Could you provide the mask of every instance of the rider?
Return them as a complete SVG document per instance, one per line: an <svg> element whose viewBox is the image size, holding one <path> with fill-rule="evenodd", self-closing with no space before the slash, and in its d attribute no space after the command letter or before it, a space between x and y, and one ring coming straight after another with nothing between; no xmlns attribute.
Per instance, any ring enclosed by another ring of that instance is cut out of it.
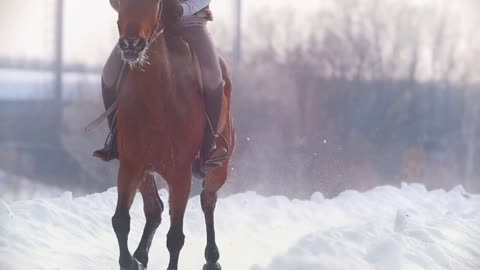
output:
<svg viewBox="0 0 480 270"><path fill-rule="evenodd" d="M223 81L221 67L210 35L206 27L207 22L212 20L212 16L209 8L210 0L164 0L167 15L169 15L167 23L167 30L172 31L181 36L190 46L196 54L201 68L203 87L204 99L207 117L207 129L205 133L201 150L201 156L204 161L204 165L208 167L213 167L220 166L228 157L228 153L226 149L221 147L216 147L215 140L217 135L220 116L222 110L223 92ZM115 121L109 118L112 134L108 138L104 148L94 152L94 156L106 161L108 161L118 158L116 142ZM104 85L103 96L105 105L108 109L112 102L112 97L115 93L114 81L118 80L118 74L115 76L111 76L107 73L113 73L105 68L102 78L102 82ZM107 62L106 66L113 65L118 67L119 56L115 49ZM105 77L114 77L116 78L112 80ZM107 83L111 87L104 87Z"/></svg>

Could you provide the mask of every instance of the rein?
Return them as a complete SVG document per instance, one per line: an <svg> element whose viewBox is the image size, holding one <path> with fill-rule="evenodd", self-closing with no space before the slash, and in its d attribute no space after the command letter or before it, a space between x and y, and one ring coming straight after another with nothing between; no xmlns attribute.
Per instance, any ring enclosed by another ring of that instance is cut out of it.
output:
<svg viewBox="0 0 480 270"><path fill-rule="evenodd" d="M165 28L163 27L160 29L159 29L161 24L160 23L162 16L164 5L163 0L160 0L159 3L159 7L158 18L155 26L147 41L148 44L152 44L156 39L159 36L164 33Z"/></svg>
<svg viewBox="0 0 480 270"><path fill-rule="evenodd" d="M119 77L116 82L115 89L117 96L113 103L112 103L108 109L93 121L85 128L85 132L89 132L97 127L114 112L115 112L114 118L116 118L116 111L118 104L118 99L120 91L120 88L124 80L127 76L130 69L126 67L127 65L125 61L123 61L120 73L119 72ZM160 35L164 33L165 28L162 26L160 30L160 21L162 18L163 8L164 6L163 1L159 1L159 7L158 18L154 28L151 33L147 41L147 44L152 44ZM114 131L110 130L110 135Z"/></svg>

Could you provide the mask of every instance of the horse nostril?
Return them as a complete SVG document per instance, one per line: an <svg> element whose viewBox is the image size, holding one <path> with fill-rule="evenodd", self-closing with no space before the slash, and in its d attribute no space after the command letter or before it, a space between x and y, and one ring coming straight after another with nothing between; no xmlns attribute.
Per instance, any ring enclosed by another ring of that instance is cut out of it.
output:
<svg viewBox="0 0 480 270"><path fill-rule="evenodd" d="M146 46L146 40L143 38L139 38L135 40L133 44L132 44L136 51L140 52L144 50Z"/></svg>
<svg viewBox="0 0 480 270"><path fill-rule="evenodd" d="M137 52L140 52L144 50L146 46L146 40L142 38L120 38L119 41L119 45L120 49L125 51L128 50L133 50Z"/></svg>
<svg viewBox="0 0 480 270"><path fill-rule="evenodd" d="M119 42L119 46L121 50L128 50L130 47L130 43L128 39L126 38L120 38L118 44Z"/></svg>

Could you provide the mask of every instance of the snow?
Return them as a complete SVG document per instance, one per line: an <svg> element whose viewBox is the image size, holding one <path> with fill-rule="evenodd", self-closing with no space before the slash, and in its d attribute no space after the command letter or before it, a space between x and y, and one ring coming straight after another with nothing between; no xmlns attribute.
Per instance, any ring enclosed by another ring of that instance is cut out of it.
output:
<svg viewBox="0 0 480 270"><path fill-rule="evenodd" d="M219 200L216 213L217 239L221 254L220 262L224 269L253 270L412 270L480 270L480 195L467 194L461 186L447 192L442 190L427 191L423 185L411 184L397 188L389 186L379 187L365 193L347 191L332 199L326 199L319 193L314 193L309 201L291 200L285 197L264 197L252 192L234 195ZM0 269L74 269L117 269L118 249L110 221L116 202L116 189L111 189L104 193L75 198L69 193L64 193L60 198L0 203ZM201 269L205 242L203 217L198 196L190 200L185 219L186 243L181 255L180 269ZM168 229L168 209L163 214L164 220L155 237L150 254L150 269L165 269L168 262L168 252L165 246L165 236ZM132 226L130 236L130 249L135 250L144 224L141 200L138 196L132 208ZM161 190L161 198L167 202L167 191Z"/></svg>

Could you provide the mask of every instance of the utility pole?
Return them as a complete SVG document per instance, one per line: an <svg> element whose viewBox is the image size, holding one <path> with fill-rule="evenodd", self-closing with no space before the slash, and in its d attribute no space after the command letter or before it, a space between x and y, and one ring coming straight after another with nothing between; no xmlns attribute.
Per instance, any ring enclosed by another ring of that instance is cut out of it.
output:
<svg viewBox="0 0 480 270"><path fill-rule="evenodd" d="M233 46L233 57L234 63L237 67L240 64L242 56L242 48L241 44L242 34L242 0L233 0L236 2L235 5L235 34Z"/></svg>
<svg viewBox="0 0 480 270"><path fill-rule="evenodd" d="M56 0L55 23L55 31L54 46L55 50L54 55L55 59L54 60L54 103L57 108L57 112L56 119L58 130L60 132L62 124L63 104L63 72L63 22L64 0Z"/></svg>
<svg viewBox="0 0 480 270"><path fill-rule="evenodd" d="M54 42L55 54L54 70L55 74L54 79L55 80L54 85L54 96L55 100L61 102L62 100L62 80L63 58L63 12L64 0L56 0L56 10L55 15L56 13L55 24L55 38Z"/></svg>

